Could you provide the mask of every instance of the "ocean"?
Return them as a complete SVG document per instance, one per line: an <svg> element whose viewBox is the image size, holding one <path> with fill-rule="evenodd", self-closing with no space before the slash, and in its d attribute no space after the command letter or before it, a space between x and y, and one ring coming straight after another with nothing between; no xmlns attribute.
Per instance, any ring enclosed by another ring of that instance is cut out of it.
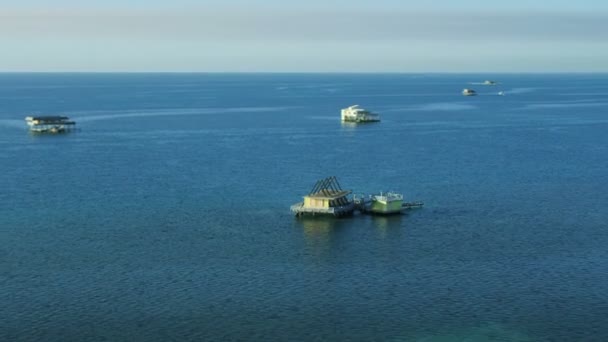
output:
<svg viewBox="0 0 608 342"><path fill-rule="evenodd" d="M0 82L0 341L608 341L608 323L608 74L121 74L3 73ZM361 194L393 190L426 204L401 216L295 219L288 207L310 191L317 179L336 175L342 187ZM64 114L75 120L79 129L69 134L37 135L28 133L23 117L30 115ZM350 125L340 123L340 109L356 103L380 114L381 123ZM462 97L462 88L476 89L478 96ZM497 80L496 86L481 85L485 79Z"/></svg>

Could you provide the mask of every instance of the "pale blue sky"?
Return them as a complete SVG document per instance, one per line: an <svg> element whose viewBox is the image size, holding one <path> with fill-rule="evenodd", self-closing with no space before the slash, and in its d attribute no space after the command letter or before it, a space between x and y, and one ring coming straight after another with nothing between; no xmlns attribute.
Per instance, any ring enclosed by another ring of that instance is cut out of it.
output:
<svg viewBox="0 0 608 342"><path fill-rule="evenodd" d="M183 0L168 1L118 0L97 1L53 0L0 1L0 71L181 71L366 72L608 72L608 1L591 0L515 1L461 0L457 1L355 0L309 0L297 4L274 0L207 1Z"/></svg>

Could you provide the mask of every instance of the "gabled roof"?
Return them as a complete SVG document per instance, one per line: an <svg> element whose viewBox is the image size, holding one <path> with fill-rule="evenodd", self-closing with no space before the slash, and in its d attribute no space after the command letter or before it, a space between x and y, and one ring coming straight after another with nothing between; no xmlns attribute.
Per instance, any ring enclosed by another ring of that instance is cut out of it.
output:
<svg viewBox="0 0 608 342"><path fill-rule="evenodd" d="M309 193L307 197L312 197L320 199L333 199L345 196L352 192L349 190L343 190L337 180L335 176L333 176L317 181Z"/></svg>
<svg viewBox="0 0 608 342"><path fill-rule="evenodd" d="M306 197L318 199L335 199L343 197L351 193L351 191L349 190L341 190L337 191L331 190L323 190L316 193L307 195Z"/></svg>

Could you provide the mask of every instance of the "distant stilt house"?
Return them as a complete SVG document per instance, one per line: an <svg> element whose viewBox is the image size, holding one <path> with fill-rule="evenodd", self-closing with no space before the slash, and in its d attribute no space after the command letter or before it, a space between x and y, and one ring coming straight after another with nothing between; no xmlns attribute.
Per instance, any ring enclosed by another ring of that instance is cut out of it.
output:
<svg viewBox="0 0 608 342"><path fill-rule="evenodd" d="M353 122L357 123L376 122L380 121L380 115L364 109L356 105L354 105L347 108L341 109L341 122Z"/></svg>
<svg viewBox="0 0 608 342"><path fill-rule="evenodd" d="M351 192L350 190L343 190L340 186L336 178L332 176L321 180L317 181L308 195L304 196L303 201L291 206L291 210L296 216L311 215L324 215L343 216L352 214L355 208L354 203L348 196Z"/></svg>
<svg viewBox="0 0 608 342"><path fill-rule="evenodd" d="M28 125L31 132L40 133L62 133L70 131L74 129L75 125L75 121L70 121L68 117L64 116L29 116L24 119Z"/></svg>
<svg viewBox="0 0 608 342"><path fill-rule="evenodd" d="M477 92L475 90L466 88L464 90L463 88L462 95L465 96L476 96L477 94Z"/></svg>

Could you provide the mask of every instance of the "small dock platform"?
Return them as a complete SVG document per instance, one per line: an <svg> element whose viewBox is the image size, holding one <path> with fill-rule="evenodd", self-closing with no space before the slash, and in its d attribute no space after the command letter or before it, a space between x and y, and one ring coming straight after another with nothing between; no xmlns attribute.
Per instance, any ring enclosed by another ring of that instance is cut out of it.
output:
<svg viewBox="0 0 608 342"><path fill-rule="evenodd" d="M420 208L424 206L424 203L421 201L416 201L412 202L406 202L402 204L402 208L405 209L411 209Z"/></svg>

